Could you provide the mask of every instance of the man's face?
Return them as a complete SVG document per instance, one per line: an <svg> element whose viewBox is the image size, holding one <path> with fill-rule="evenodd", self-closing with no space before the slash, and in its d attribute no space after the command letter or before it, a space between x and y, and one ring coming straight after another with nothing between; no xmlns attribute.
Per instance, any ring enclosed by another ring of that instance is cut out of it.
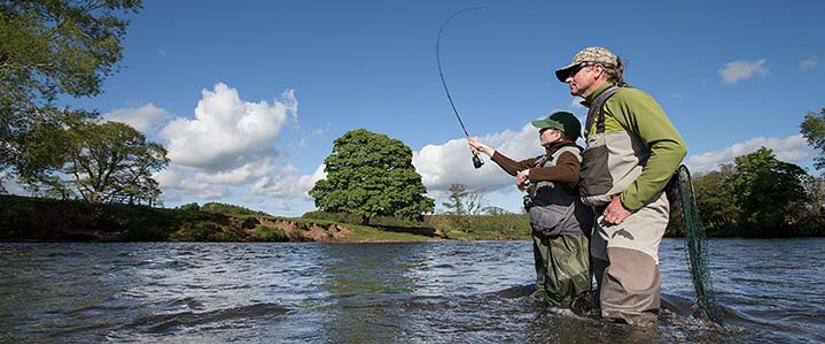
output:
<svg viewBox="0 0 825 344"><path fill-rule="evenodd" d="M565 81L570 87L570 91L572 95L578 96L585 98L595 90L598 86L598 77L602 71L600 66L594 66L582 65L574 69L570 74Z"/></svg>

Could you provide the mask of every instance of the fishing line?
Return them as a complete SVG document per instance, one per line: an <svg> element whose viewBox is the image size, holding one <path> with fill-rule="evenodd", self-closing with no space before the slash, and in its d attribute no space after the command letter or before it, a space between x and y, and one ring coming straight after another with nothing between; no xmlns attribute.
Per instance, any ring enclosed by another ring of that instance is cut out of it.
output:
<svg viewBox="0 0 825 344"><path fill-rule="evenodd" d="M466 8L455 13L443 22L438 32L436 44L436 58L439 75L447 97L454 113L466 137L469 138L470 136L453 101L443 73L440 57L440 42L441 36L446 26L452 19L465 12L486 8L482 6L483 7L474 7ZM478 152L473 155L473 163L475 168L479 168L483 165L483 161L478 156Z"/></svg>

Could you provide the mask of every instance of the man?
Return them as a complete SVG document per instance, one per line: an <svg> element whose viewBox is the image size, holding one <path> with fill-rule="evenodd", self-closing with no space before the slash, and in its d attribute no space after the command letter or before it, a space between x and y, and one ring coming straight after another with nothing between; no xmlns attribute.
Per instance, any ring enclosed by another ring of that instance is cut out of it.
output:
<svg viewBox="0 0 825 344"><path fill-rule="evenodd" d="M638 327L647 328L655 327L660 306L660 273L658 263L658 248L668 223L669 205L664 190L670 178L686 154L685 143L662 109L649 94L626 85L623 79L623 63L615 54L602 47L588 47L577 53L570 64L556 71L557 79L569 85L571 94L582 97L589 108L585 129L586 147L583 153L580 194L583 203L593 206L597 216L591 240L594 273L597 281L602 316L611 321L622 321Z"/></svg>

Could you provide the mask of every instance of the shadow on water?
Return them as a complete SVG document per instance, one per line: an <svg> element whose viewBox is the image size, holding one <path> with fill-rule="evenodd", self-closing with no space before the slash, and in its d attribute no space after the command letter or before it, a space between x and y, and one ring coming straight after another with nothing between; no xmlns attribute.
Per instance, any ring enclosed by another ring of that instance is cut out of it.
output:
<svg viewBox="0 0 825 344"><path fill-rule="evenodd" d="M386 231L401 233L408 233L412 234L425 236L430 237L436 237L436 229L427 227L409 227L399 226L381 225L373 226L381 230Z"/></svg>

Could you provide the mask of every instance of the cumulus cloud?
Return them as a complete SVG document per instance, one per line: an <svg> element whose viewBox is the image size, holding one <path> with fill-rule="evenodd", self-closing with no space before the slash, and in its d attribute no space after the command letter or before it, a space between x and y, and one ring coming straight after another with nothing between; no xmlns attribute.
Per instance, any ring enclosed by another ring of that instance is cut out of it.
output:
<svg viewBox="0 0 825 344"><path fill-rule="evenodd" d="M135 108L119 108L103 115L103 118L109 121L123 122L143 133L155 133L165 121L169 118L170 114L164 109L156 107L153 103L149 103L143 106Z"/></svg>
<svg viewBox="0 0 825 344"><path fill-rule="evenodd" d="M686 161L686 165L693 171L698 172L706 172L718 169L719 164L732 163L736 157L752 153L764 146L773 150L777 158L782 161L793 162L811 158L815 155L808 147L806 139L801 135L797 134L782 138L771 138L759 137L735 144L720 150L690 156Z"/></svg>
<svg viewBox="0 0 825 344"><path fill-rule="evenodd" d="M458 183L470 186L474 189L487 192L514 187L514 178L503 172L497 165L484 155L479 156L486 162L479 170L473 167L466 139L462 138L451 140L441 145L428 145L413 154L413 164L416 168L429 192L437 197L443 196L448 191L451 184ZM520 131L506 130L502 132L476 138L513 159L518 160L524 159L542 154L544 150L540 147L536 129L528 123L522 127Z"/></svg>
<svg viewBox="0 0 825 344"><path fill-rule="evenodd" d="M194 119L178 118L169 123L161 132L161 136L168 140L169 157L173 164L216 171L235 168L275 153L272 143L279 135L288 116L297 117L297 101L292 90L284 91L280 99L274 100L272 104L265 101L255 102L244 101L240 97L237 90L219 82L212 91L202 90L202 98L196 106Z"/></svg>
<svg viewBox="0 0 825 344"><path fill-rule="evenodd" d="M262 178L255 183L252 188L253 193L257 195L264 195L281 199L298 198L309 198L308 191L314 186L317 181L325 178L326 174L324 170L325 165L321 163L311 175L299 175L298 171L295 167L288 165L281 170L279 176L266 177Z"/></svg>
<svg viewBox="0 0 825 344"><path fill-rule="evenodd" d="M276 169L274 159L264 159L259 161L252 161L233 169L219 171L215 172L207 171L200 171L194 174L195 180L201 183L209 184L228 185L235 186L247 184L255 180L266 176L272 173Z"/></svg>
<svg viewBox="0 0 825 344"><path fill-rule="evenodd" d="M297 121L297 102L293 90L286 90L274 101L253 102L242 99L237 90L219 82L212 90L203 90L201 98L194 110L194 118L177 118L168 123L160 132L160 136L167 140L170 163L169 167L154 176L164 191L164 200L176 202L209 201L224 201L238 196L250 198L271 197L279 198L282 202L278 209L290 209L290 199L307 197L307 192L319 178L323 178L323 166L310 175L301 175L294 166L278 167L283 164L275 148L285 123L290 119Z"/></svg>
<svg viewBox="0 0 825 344"><path fill-rule="evenodd" d="M800 62L800 66L799 64L800 69L806 70L811 69L818 67L820 63L820 59L816 56L812 56Z"/></svg>
<svg viewBox="0 0 825 344"><path fill-rule="evenodd" d="M756 61L750 61L740 60L727 63L717 71L722 78L722 83L728 85L732 85L740 81L750 79L754 77L766 77L770 74L764 58Z"/></svg>
<svg viewBox="0 0 825 344"><path fill-rule="evenodd" d="M153 177L160 185L163 192L162 198L167 201L171 201L175 202L179 201L192 202L193 198L203 200L216 200L229 195L230 189L229 185L206 183L195 179L192 175L196 173L193 169L174 165L170 165L169 167L154 174Z"/></svg>

